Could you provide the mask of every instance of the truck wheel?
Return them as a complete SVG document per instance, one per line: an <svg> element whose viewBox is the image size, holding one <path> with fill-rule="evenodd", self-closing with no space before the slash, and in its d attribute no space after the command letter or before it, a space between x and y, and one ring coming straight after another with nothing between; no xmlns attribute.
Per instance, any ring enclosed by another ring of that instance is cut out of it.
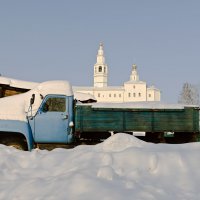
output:
<svg viewBox="0 0 200 200"><path fill-rule="evenodd" d="M26 151L27 149L27 145L23 142L17 139L15 140L8 140L4 141L4 143L5 145L13 147L19 150L23 150Z"/></svg>

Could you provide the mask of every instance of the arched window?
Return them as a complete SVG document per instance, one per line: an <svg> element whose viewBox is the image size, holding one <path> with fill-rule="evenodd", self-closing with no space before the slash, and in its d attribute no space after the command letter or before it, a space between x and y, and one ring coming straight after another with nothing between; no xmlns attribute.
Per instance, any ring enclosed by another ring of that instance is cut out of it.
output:
<svg viewBox="0 0 200 200"><path fill-rule="evenodd" d="M102 72L102 66L99 66L99 72Z"/></svg>

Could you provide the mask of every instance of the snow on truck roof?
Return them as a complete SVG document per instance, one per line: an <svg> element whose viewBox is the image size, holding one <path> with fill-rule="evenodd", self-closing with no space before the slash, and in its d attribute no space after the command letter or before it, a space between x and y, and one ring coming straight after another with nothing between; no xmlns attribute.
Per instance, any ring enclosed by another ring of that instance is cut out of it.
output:
<svg viewBox="0 0 200 200"><path fill-rule="evenodd" d="M0 76L0 84L7 85L11 87L19 88L24 89L32 89L39 85L41 83L36 82L32 82L19 80L5 77ZM92 100L96 100L96 99L93 95L79 92L74 92L74 98L77 100L82 101L86 101L92 99ZM49 85L49 82L48 83Z"/></svg>
<svg viewBox="0 0 200 200"><path fill-rule="evenodd" d="M35 101L33 105L32 106L33 115L36 113L42 101L41 96L39 95L45 96L48 94L57 94L61 95L72 96L73 94L72 88L68 81L49 81L48 82L44 82L40 84L39 84L33 89L25 93L20 94L12 96L6 97L0 99L0 119L9 120L15 120L26 121L26 111L27 113L30 105L30 99L32 96L32 94L35 94Z"/></svg>
<svg viewBox="0 0 200 200"><path fill-rule="evenodd" d="M69 91L70 93L69 97L72 93L71 85L66 81L59 81L61 80L55 81L47 81L42 83L34 82L25 81L9 78L0 76L0 84L8 85L12 87L27 89L35 89L37 88L44 91L44 90L48 90L49 93L48 87L53 93L53 91L57 93L63 93L64 95L68 95Z"/></svg>
<svg viewBox="0 0 200 200"><path fill-rule="evenodd" d="M41 94L45 96L45 95L50 94L59 94L68 96L72 96L73 94L72 88L69 82L67 81L46 81L48 82L44 82L37 85L34 89L30 90L30 92L35 90L40 92Z"/></svg>

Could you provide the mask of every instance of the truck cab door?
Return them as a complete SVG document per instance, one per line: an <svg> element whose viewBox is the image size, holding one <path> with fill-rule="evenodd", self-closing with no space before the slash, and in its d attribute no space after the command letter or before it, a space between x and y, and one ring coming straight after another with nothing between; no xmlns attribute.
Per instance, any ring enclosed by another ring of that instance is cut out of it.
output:
<svg viewBox="0 0 200 200"><path fill-rule="evenodd" d="M68 99L64 96L58 96L48 95L44 100L37 113L34 119L34 136L35 142L40 143L67 143L68 133L69 129L68 114Z"/></svg>

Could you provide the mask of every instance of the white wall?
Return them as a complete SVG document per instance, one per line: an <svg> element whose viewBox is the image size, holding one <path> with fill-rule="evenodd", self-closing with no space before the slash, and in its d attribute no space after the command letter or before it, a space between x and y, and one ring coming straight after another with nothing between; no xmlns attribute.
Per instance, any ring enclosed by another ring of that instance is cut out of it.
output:
<svg viewBox="0 0 200 200"><path fill-rule="evenodd" d="M104 90L106 91L100 90L96 90L95 92L94 90L94 95L98 102L123 102L124 100L124 91L122 90Z"/></svg>
<svg viewBox="0 0 200 200"><path fill-rule="evenodd" d="M147 91L147 101L160 101L160 91L158 89L154 88L148 88Z"/></svg>
<svg viewBox="0 0 200 200"><path fill-rule="evenodd" d="M124 96L124 101L127 102L132 102L137 101L135 102L142 101L146 101L146 92L147 94L146 83L144 82L140 82L142 83L125 83L124 86L125 91Z"/></svg>

